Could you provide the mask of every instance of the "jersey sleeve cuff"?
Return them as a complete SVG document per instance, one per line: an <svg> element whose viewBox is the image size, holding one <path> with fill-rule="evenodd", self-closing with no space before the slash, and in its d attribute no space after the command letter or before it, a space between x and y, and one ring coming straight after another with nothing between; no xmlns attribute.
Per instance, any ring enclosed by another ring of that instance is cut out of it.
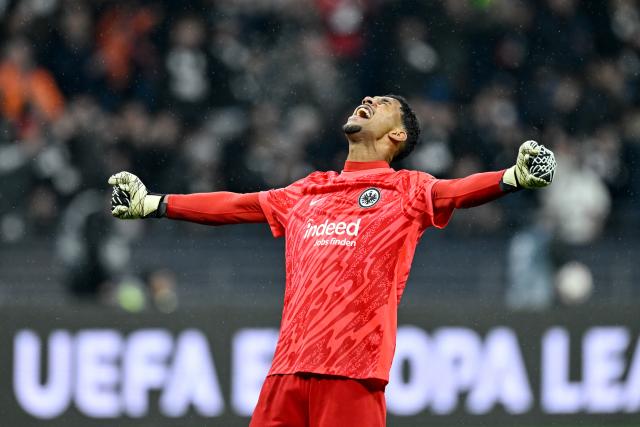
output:
<svg viewBox="0 0 640 427"><path fill-rule="evenodd" d="M164 217L172 219L174 218L172 208L172 202L173 202L171 193L164 196L163 202L165 205Z"/></svg>

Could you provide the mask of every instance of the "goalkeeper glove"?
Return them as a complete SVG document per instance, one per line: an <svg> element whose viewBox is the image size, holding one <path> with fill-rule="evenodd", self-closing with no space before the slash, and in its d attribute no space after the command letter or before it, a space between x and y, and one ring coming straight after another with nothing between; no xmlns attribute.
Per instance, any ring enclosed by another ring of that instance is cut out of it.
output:
<svg viewBox="0 0 640 427"><path fill-rule="evenodd" d="M152 193L149 193L147 189L140 179L135 175L128 172L120 172L110 177L108 183L113 186L111 209L112 215L121 219L134 219L152 217L163 217L166 210L166 203L164 203L164 195Z"/></svg>
<svg viewBox="0 0 640 427"><path fill-rule="evenodd" d="M546 187L552 182L555 173L556 163L553 152L534 141L530 140L525 142L520 146L517 159L516 164L505 171L502 180L503 188L508 191L513 191L521 188L530 189Z"/></svg>

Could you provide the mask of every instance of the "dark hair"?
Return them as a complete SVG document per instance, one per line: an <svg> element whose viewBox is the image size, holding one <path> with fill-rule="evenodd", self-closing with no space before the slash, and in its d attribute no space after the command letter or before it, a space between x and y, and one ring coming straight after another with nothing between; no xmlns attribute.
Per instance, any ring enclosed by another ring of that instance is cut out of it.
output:
<svg viewBox="0 0 640 427"><path fill-rule="evenodd" d="M407 134L407 139L401 149L392 160L397 161L405 158L412 152L419 141L420 130L420 126L415 114L404 97L397 95L390 94L385 96L396 99L401 105L401 109L403 125Z"/></svg>

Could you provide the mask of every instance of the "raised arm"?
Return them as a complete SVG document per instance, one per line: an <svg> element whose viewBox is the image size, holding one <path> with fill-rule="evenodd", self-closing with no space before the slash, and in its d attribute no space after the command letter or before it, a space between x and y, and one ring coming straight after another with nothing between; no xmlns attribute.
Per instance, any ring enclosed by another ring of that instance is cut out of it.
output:
<svg viewBox="0 0 640 427"><path fill-rule="evenodd" d="M494 172L477 173L464 178L447 180L438 180L432 187L431 192L434 214L434 223L438 226L443 226L449 219L454 209L474 207L494 200L508 193L522 189L531 189L545 187L552 182L556 166L555 158L551 151L533 141L525 141L520 148L515 165L505 170Z"/></svg>
<svg viewBox="0 0 640 427"><path fill-rule="evenodd" d="M266 222L266 218L260 206L258 193L241 194L228 192L201 193L184 195L166 195L150 193L138 177L128 172L121 172L110 177L109 184L114 186L112 196L112 214L116 217L122 219L131 219L155 217L165 217L211 225Z"/></svg>
<svg viewBox="0 0 640 427"><path fill-rule="evenodd" d="M480 205L496 199L507 193L510 190L504 189L501 183L505 170L497 172L489 172L473 174L464 178L445 180L439 180L432 186L432 197L434 210L451 210L459 208L468 208Z"/></svg>

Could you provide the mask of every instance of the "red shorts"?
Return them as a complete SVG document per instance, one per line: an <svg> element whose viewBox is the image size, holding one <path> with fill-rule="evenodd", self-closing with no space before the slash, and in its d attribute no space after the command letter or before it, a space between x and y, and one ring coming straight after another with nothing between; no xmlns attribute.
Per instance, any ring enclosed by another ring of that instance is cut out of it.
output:
<svg viewBox="0 0 640 427"><path fill-rule="evenodd" d="M338 426L361 427L385 427L386 410L384 394L384 386L378 383L339 377L310 374L294 374L290 375L274 375L266 377L249 427L334 427Z"/></svg>

